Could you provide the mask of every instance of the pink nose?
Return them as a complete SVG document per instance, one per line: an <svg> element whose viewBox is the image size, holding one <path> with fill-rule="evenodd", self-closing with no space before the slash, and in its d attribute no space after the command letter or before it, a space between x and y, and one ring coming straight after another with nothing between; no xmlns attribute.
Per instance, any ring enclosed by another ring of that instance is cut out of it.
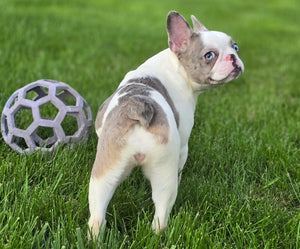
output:
<svg viewBox="0 0 300 249"><path fill-rule="evenodd" d="M233 61L233 56L235 55L229 54L228 54L225 59L227 61Z"/></svg>

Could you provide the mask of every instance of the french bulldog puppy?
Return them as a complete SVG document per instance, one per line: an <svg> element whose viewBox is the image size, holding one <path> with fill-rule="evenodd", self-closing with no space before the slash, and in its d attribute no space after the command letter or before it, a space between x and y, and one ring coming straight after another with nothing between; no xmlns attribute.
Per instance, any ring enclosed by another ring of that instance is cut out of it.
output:
<svg viewBox="0 0 300 249"><path fill-rule="evenodd" d="M128 176L134 167L140 166L145 176L150 180L152 189L152 198L155 205L155 212L152 226L157 234L166 227L169 214L175 201L182 170L186 161L188 153L188 141L194 122L194 114L198 95L204 91L235 79L241 75L244 70L244 66L238 55L238 46L229 36L221 32L208 30L192 15L193 30L179 13L172 11L167 16L167 29L169 41L169 47L149 59L135 70L128 73L122 81L115 93L108 98L100 108L95 123L98 140L97 152L91 175L89 190L89 204L90 214L89 225L93 239L104 227L106 210L115 190L124 178Z"/></svg>

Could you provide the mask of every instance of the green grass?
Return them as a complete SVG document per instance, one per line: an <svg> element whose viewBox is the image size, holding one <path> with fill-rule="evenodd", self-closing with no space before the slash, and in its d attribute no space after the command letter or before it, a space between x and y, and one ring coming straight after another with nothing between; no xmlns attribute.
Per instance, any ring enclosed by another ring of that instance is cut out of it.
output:
<svg viewBox="0 0 300 249"><path fill-rule="evenodd" d="M167 230L160 237L151 232L151 222L154 211L149 184L138 169L118 188L108 208L107 227L102 244L104 248L300 248L300 60L299 5L297 0L266 0L259 3L251 0L239 1L232 0L190 1L169 0L165 1L55 0L2 0L0 4L0 83L0 110L15 90L42 77L67 82L84 97L92 108L94 118L100 104L112 93L126 73L135 68L145 60L167 46L165 22L168 10L176 9L188 19L191 14L197 16L208 28L227 32L238 42L246 70L239 80L200 96L195 116L195 124L189 144L189 157L184 170L177 200L172 211ZM87 143L70 151L61 147L53 157L43 158L39 153L29 156L23 156L12 150L0 138L0 248L96 248L95 244L87 240L88 201L87 201L89 177L96 151L96 136L94 131Z"/></svg>

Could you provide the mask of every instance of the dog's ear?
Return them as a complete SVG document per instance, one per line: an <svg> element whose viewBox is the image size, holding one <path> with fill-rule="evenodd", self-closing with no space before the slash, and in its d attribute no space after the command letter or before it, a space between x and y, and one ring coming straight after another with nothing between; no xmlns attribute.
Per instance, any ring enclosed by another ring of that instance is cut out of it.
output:
<svg viewBox="0 0 300 249"><path fill-rule="evenodd" d="M193 24L193 28L194 32L208 31L208 29L196 18L193 14L191 17Z"/></svg>
<svg viewBox="0 0 300 249"><path fill-rule="evenodd" d="M169 42L169 46L171 50L177 54L180 53L184 52L190 43L191 35L192 37L193 32L190 27L186 20L177 12L176 11L172 11L168 13L167 22L167 27Z"/></svg>

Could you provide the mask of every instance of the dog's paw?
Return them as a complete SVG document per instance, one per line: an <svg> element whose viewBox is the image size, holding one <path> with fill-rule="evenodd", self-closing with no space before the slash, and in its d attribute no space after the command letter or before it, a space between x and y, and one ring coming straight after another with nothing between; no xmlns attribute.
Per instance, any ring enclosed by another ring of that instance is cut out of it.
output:
<svg viewBox="0 0 300 249"><path fill-rule="evenodd" d="M89 240L99 240L99 238L102 239L104 233L106 222L106 220L102 220L102 221L98 219L94 219L90 218L89 222L88 239Z"/></svg>

